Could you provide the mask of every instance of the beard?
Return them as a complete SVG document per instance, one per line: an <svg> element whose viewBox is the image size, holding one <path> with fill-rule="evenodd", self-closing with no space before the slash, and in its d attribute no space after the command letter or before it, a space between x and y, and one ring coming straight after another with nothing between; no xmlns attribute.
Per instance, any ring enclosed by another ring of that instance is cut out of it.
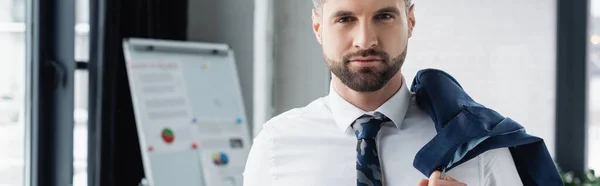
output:
<svg viewBox="0 0 600 186"><path fill-rule="evenodd" d="M407 46L405 49L399 56L392 58L385 52L373 49L363 50L347 54L343 56L342 61L337 61L330 59L325 56L325 59L329 68L332 72L335 75L347 86L353 90L359 92L373 92L379 90L384 87L395 74L399 71L403 64L407 53ZM358 56L367 57L371 56L380 58L382 66L360 67L354 71L349 67L351 58Z"/></svg>

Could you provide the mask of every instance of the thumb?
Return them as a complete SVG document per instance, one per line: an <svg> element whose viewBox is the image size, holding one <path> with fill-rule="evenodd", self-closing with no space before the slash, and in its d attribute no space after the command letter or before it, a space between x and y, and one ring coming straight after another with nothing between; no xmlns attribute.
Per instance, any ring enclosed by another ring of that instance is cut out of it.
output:
<svg viewBox="0 0 600 186"><path fill-rule="evenodd" d="M427 186L428 184L428 180L426 179L421 179L418 184L418 186Z"/></svg>
<svg viewBox="0 0 600 186"><path fill-rule="evenodd" d="M429 179L439 179L441 175L441 172L439 171L435 171L430 175Z"/></svg>

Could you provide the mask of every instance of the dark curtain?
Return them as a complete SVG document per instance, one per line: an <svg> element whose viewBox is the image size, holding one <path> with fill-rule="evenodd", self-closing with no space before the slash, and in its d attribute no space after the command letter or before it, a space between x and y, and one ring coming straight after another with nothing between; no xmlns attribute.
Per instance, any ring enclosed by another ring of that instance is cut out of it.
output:
<svg viewBox="0 0 600 186"><path fill-rule="evenodd" d="M186 40L187 20L187 0L90 0L90 41L91 45L90 50L89 72L90 76L89 117L88 186L136 186L144 176L140 151L129 86L123 53L122 44L123 39L133 37L178 40Z"/></svg>

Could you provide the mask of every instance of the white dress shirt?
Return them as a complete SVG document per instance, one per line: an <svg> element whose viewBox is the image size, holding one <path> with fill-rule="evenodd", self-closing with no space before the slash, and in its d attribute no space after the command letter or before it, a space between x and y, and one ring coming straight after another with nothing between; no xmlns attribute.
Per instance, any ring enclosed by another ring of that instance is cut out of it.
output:
<svg viewBox="0 0 600 186"><path fill-rule="evenodd" d="M356 150L357 140L351 127L354 120L365 114L369 114L346 101L338 95L331 85L330 92L327 96L317 99L304 107L291 110L274 117L264 124L263 129L255 138L249 154L244 172L244 186L347 186L356 185ZM416 105L414 96L403 81L401 89L392 97L376 110L391 119L394 123L382 127L376 139L383 173L383 184L390 186L416 186L419 180L426 177L413 167L413 161L416 154L436 133L432 119ZM509 150L505 148L488 151L450 170L446 174L470 186L515 186L522 185Z"/></svg>

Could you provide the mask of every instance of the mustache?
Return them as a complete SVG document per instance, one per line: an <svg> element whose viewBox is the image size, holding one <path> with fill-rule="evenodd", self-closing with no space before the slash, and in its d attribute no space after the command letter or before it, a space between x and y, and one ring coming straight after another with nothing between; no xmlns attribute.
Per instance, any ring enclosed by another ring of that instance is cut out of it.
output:
<svg viewBox="0 0 600 186"><path fill-rule="evenodd" d="M343 56L343 62L345 63L349 63L352 58L359 57L376 57L380 58L385 62L387 62L389 60L389 56L386 52L380 51L378 51L374 49L368 49L366 50L361 50L347 54Z"/></svg>

